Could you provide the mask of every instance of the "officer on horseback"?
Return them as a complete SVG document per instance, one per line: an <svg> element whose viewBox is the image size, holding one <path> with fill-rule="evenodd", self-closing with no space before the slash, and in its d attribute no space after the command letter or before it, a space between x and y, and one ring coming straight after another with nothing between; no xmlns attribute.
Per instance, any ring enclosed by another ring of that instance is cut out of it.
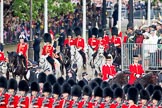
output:
<svg viewBox="0 0 162 108"><path fill-rule="evenodd" d="M74 41L75 45L77 48L80 54L82 55L83 59L83 67L86 68L86 56L84 52L84 47L85 45L84 40L81 36L81 31L79 27L76 27L74 30L75 33L77 37Z"/></svg>
<svg viewBox="0 0 162 108"><path fill-rule="evenodd" d="M49 33L45 33L44 35L44 39L45 45L43 46L42 55L48 55L47 60L51 65L53 70L55 70L54 62L53 55L54 49L52 45L51 46L52 41L51 37Z"/></svg>
<svg viewBox="0 0 162 108"><path fill-rule="evenodd" d="M27 65L28 61L27 63L28 59L27 54L26 54L28 49L28 45L25 41L25 36L26 35L22 34L19 36L20 42L21 43L18 43L17 47L17 51L16 51L18 55L22 57L23 59L24 57L23 63L25 64L23 64L26 69L27 72Z"/></svg>

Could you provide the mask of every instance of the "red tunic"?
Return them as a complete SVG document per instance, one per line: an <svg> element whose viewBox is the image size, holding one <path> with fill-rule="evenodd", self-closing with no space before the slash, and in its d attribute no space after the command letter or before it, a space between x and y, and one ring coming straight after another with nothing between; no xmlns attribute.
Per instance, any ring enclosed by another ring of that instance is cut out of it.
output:
<svg viewBox="0 0 162 108"><path fill-rule="evenodd" d="M126 34L123 38L123 43L127 43L128 37Z"/></svg>
<svg viewBox="0 0 162 108"><path fill-rule="evenodd" d="M46 102L48 103L43 106L45 107L52 108L53 106L54 99L53 98L49 98L47 101L49 102ZM40 98L39 102L41 103L41 106L42 108L44 103L42 102L46 101L45 99L46 98Z"/></svg>
<svg viewBox="0 0 162 108"><path fill-rule="evenodd" d="M118 48L119 47L121 47L121 38L119 37L114 37L113 35L112 40L114 45L117 44L119 44Z"/></svg>
<svg viewBox="0 0 162 108"><path fill-rule="evenodd" d="M9 105L10 103L10 107L12 104L14 107L15 108L16 108L18 103L19 97L18 96L14 96L14 99L12 100L13 101L7 104ZM8 102L9 102L10 96L12 95L9 95Z"/></svg>
<svg viewBox="0 0 162 108"><path fill-rule="evenodd" d="M32 96L30 99L30 104L32 104L34 106L39 106L36 108L41 108L42 102L42 100L39 96L35 103L32 103L34 98L36 98Z"/></svg>
<svg viewBox="0 0 162 108"><path fill-rule="evenodd" d="M113 76L113 78L116 74L116 70L114 65L107 66L109 65L106 64L102 66L102 78L103 80L107 80L108 78L108 76Z"/></svg>
<svg viewBox="0 0 162 108"><path fill-rule="evenodd" d="M4 52L0 52L0 62L7 60L6 59L4 55Z"/></svg>
<svg viewBox="0 0 162 108"><path fill-rule="evenodd" d="M26 43L21 43L23 44L19 43L17 46L17 53L21 53L26 59L27 57L26 53L28 49L28 44Z"/></svg>
<svg viewBox="0 0 162 108"><path fill-rule="evenodd" d="M108 45L109 42L109 36L108 35L104 35L103 39L105 40Z"/></svg>
<svg viewBox="0 0 162 108"><path fill-rule="evenodd" d="M21 108L29 108L29 99L26 95L26 97L21 97L22 96L18 97L18 95L15 100L15 104L16 102L17 104L17 107L20 107L18 105L21 104L25 105L26 106ZM21 99L22 101L22 98L24 98L24 101L20 102Z"/></svg>
<svg viewBox="0 0 162 108"><path fill-rule="evenodd" d="M75 45L77 48L81 48L81 50L84 50L84 45L85 47L84 43L84 39L82 38L76 38L74 41Z"/></svg>
<svg viewBox="0 0 162 108"><path fill-rule="evenodd" d="M69 45L70 46L74 45L74 39L70 39L66 38L64 42L64 45Z"/></svg>
<svg viewBox="0 0 162 108"><path fill-rule="evenodd" d="M131 64L129 67L130 72L131 72L129 80L129 84L134 84L135 80L137 79L136 75L139 74L140 76L138 77L142 77L141 76L144 72L144 71L141 64L134 65L136 64Z"/></svg>
<svg viewBox="0 0 162 108"><path fill-rule="evenodd" d="M54 49L53 46L49 45L44 45L42 51L42 55L46 55L49 54L49 56L53 58L53 53Z"/></svg>
<svg viewBox="0 0 162 108"><path fill-rule="evenodd" d="M6 103L1 105L0 104L0 108L7 108L7 107L9 96L8 94L4 94L4 100L0 101ZM3 94L0 94L0 98L2 95Z"/></svg>
<svg viewBox="0 0 162 108"><path fill-rule="evenodd" d="M98 40L95 38L89 38L88 41L88 45L89 45L95 50L93 51L97 51L98 45Z"/></svg>

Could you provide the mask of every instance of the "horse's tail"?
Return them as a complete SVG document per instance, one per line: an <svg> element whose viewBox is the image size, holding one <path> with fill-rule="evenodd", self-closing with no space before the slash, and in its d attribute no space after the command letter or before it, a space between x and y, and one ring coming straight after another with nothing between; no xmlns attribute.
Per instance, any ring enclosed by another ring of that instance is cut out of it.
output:
<svg viewBox="0 0 162 108"><path fill-rule="evenodd" d="M28 81L29 81L30 74L29 70L28 72L25 72L24 77L25 80Z"/></svg>

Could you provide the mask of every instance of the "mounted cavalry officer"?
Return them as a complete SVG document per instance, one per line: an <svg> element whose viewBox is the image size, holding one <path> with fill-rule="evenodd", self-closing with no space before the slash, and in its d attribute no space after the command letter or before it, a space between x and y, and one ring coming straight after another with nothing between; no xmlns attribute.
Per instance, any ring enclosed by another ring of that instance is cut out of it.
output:
<svg viewBox="0 0 162 108"><path fill-rule="evenodd" d="M74 41L75 45L77 48L77 49L82 56L83 58L83 67L86 68L86 56L84 52L84 49L85 45L84 40L81 36L81 31L79 27L76 27L74 30L75 33L77 37Z"/></svg>
<svg viewBox="0 0 162 108"><path fill-rule="evenodd" d="M133 65L132 63L129 67L130 72L131 72L129 80L129 84L135 84L133 83L137 80L136 79L141 77L144 72L142 65L138 63L139 60L138 55L134 55L133 60Z"/></svg>
<svg viewBox="0 0 162 108"><path fill-rule="evenodd" d="M27 55L28 45L25 41L25 35L22 34L19 36L20 42L17 46L17 51L16 51L18 55L24 58L23 63L25 64L23 64L27 71L27 65L28 61L27 63L28 59Z"/></svg>
<svg viewBox="0 0 162 108"><path fill-rule="evenodd" d="M69 29L67 31L67 37L64 42L64 46L67 45L69 46L74 45L74 41L72 33L72 31L73 30Z"/></svg>
<svg viewBox="0 0 162 108"><path fill-rule="evenodd" d="M98 47L98 39L97 41L98 29L97 28L93 28L92 31L92 37L88 39L88 45L90 45L90 46L93 50L94 51L96 52Z"/></svg>
<svg viewBox="0 0 162 108"><path fill-rule="evenodd" d="M48 55L47 60L51 65L53 70L55 70L55 68L53 56L54 49L51 43L52 43L52 41L51 37L49 33L45 33L44 35L44 39L45 45L43 47L42 51L42 55L46 56L47 55Z"/></svg>

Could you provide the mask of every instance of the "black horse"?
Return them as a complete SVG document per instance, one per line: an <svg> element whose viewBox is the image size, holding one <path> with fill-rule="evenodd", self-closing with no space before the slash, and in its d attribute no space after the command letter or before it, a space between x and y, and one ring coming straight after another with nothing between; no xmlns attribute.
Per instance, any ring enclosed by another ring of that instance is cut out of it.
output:
<svg viewBox="0 0 162 108"><path fill-rule="evenodd" d="M7 52L8 56L8 60L9 60L7 72L6 75L8 80L9 78L9 74L11 71L13 78L16 78L16 76L20 76L20 80L22 80L23 76L27 81L26 74L27 74L26 69L24 62L24 59L26 61L25 57L23 55L19 55L15 52Z"/></svg>
<svg viewBox="0 0 162 108"><path fill-rule="evenodd" d="M150 73L146 73L143 77L139 78L135 81L135 85L137 83L141 83L139 84L143 85L143 87L145 87L150 84L156 85L158 82L158 73L156 72L148 72Z"/></svg>
<svg viewBox="0 0 162 108"><path fill-rule="evenodd" d="M113 58L113 63L119 65L117 66L121 65L121 55L116 47L116 46L113 45L115 44L109 44L109 48L106 53L109 54L111 54Z"/></svg>
<svg viewBox="0 0 162 108"><path fill-rule="evenodd" d="M63 63L65 67L66 71L71 67L71 59L70 46L69 45L65 45L62 52L63 54L62 53Z"/></svg>
<svg viewBox="0 0 162 108"><path fill-rule="evenodd" d="M121 73L117 73L115 77L107 82L111 85L116 84L119 84L122 88L123 85L128 84L128 79L130 72L119 72Z"/></svg>

